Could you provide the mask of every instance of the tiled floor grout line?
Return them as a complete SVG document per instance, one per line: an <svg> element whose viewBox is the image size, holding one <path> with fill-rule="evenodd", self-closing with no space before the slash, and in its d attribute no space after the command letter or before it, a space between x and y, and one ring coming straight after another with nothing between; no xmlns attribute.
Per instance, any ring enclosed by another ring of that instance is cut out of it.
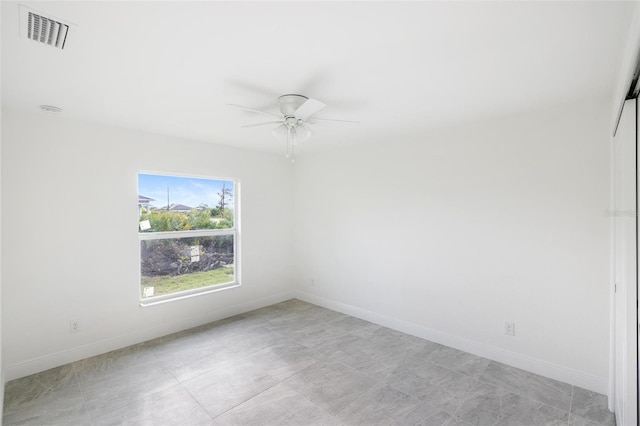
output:
<svg viewBox="0 0 640 426"><path fill-rule="evenodd" d="M409 396L419 401L422 400L415 395L412 395L394 387L392 384L388 383L387 378L394 373L389 373L382 379L375 382L371 389L364 393L358 398L346 406L336 414L336 416L350 406L363 398L376 386L381 383L382 383L399 392ZM438 367L457 374L461 374L471 378L474 380L474 384L478 382L478 377L474 377L448 368L438 364L428 359L424 360ZM333 361L339 363L355 372L373 379L374 378L360 371L349 365L334 359ZM453 413L457 412L466 399L463 399ZM331 358L312 348L309 348L317 353L330 359ZM380 325L381 329L387 330L387 328ZM301 341L297 343L304 345ZM488 368L488 364L483 371ZM455 418L454 414L451 418ZM345 333L346 335L351 333ZM419 350L421 348L415 348ZM436 415L437 413L432 414Z"/></svg>
<svg viewBox="0 0 640 426"><path fill-rule="evenodd" d="M510 393L512 393L529 400L545 406L559 411L568 411L549 405L542 401L532 398L531 397L511 388L502 386L494 383L488 382L480 377L477 380L488 385L501 389Z"/></svg>
<svg viewBox="0 0 640 426"><path fill-rule="evenodd" d="M334 359L329 355L327 355L312 347L308 346L299 338L294 338L293 340L294 342L307 348L312 351L321 358L325 358L331 361L336 362L351 370L355 373L375 380L374 378L339 360ZM345 410L350 406L358 401L362 399L371 392L374 387L381 383L383 383L395 390L411 397L419 401L421 400L413 395L411 395L397 389L387 382L386 381L387 376L384 377L386 378L375 381L369 390L365 392L334 415L327 413L336 419L339 414ZM265 325L266 328L272 331L280 334L284 336L284 337L288 337L283 330L270 328L268 322ZM460 374L465 374L452 370L451 370L446 367L439 365L429 360L426 361L441 368ZM327 322L329 324L335 323L349 316L340 317L334 318ZM344 336L350 335L354 337L360 337L346 331L343 335ZM378 327L383 330L390 330L386 327L374 324ZM302 331L306 328L310 329L314 326L311 325L298 331ZM314 403L303 395L301 396L311 403ZM256 397L261 393L257 394L248 399L251 399ZM473 378L477 383L477 377L468 376ZM287 379L281 381L280 383L284 384ZM463 401L461 401L456 410L460 407ZM262 393L267 391L269 389L265 389ZM243 401L240 405L248 401ZM296 394L300 395L300 394L297 391ZM295 376L295 375L290 376L289 378ZM419 350L421 348L415 348ZM299 374L299 372L295 374Z"/></svg>
<svg viewBox="0 0 640 426"><path fill-rule="evenodd" d="M316 358L316 362L313 364L305 368L309 368L321 361L321 359L325 359L328 361L337 362L345 367L350 369L356 372L356 373L365 375L348 365L336 360L332 360L330 356L326 355L314 348L306 345L302 342L300 338L295 338L294 341L298 344L310 350L314 355L318 355L320 359ZM336 420L338 418L338 414L348 407L350 405L356 401L353 401L342 409L334 415L321 407L318 407ZM303 397L304 399L317 406L313 401L309 400L306 396L301 394L293 389L292 390L297 394ZM292 375L288 378L281 382L286 386L285 381L295 376L300 374L304 369L300 371ZM356 399L357 400L362 398L368 391Z"/></svg>
<svg viewBox="0 0 640 426"><path fill-rule="evenodd" d="M241 405L255 398L276 386L283 384L286 380L295 375L295 374L279 381L271 386L249 397L219 414L214 416L204 407L199 402L184 385L184 383L210 373L214 369L210 369L198 375L183 381L176 377L178 381L188 393L193 400L195 400L198 405L214 420L219 417ZM277 345L278 344L272 344L263 348L248 353L230 362L242 361L257 353ZM258 327L263 326L270 331L277 333L286 338L287 338L286 334L279 330L270 329L266 324L255 326ZM296 343L300 344L297 338ZM224 347L229 347L223 344Z"/></svg>
<svg viewBox="0 0 640 426"><path fill-rule="evenodd" d="M357 402L361 400L368 394L378 385L382 383L385 383L384 380L379 380L372 385L370 389L363 393L355 400L351 402L344 407L340 410L334 415L332 415L336 418L338 418L339 414L341 413L352 405L357 403Z"/></svg>
<svg viewBox="0 0 640 426"><path fill-rule="evenodd" d="M238 403L226 410L215 416L212 415L206 408L202 406L192 394L185 388L189 394L203 409L213 420L236 408L257 397L272 388L282 383L279 382L257 393Z"/></svg>
<svg viewBox="0 0 640 426"><path fill-rule="evenodd" d="M182 385L183 384L178 381L174 384L168 387L146 395L145 396L133 399L122 405L122 407L127 407L133 405L138 402L141 401L151 398L154 396L162 393ZM90 421L91 419L93 425L93 419L90 415ZM83 393L83 397L84 399L84 395Z"/></svg>
<svg viewBox="0 0 640 426"><path fill-rule="evenodd" d="M215 420L215 417L211 415L207 409L198 401L184 385L181 381L179 384L187 393L192 400L210 417L212 421Z"/></svg>
<svg viewBox="0 0 640 426"><path fill-rule="evenodd" d="M572 386L571 389L571 394L569 407L569 411L567 423L569 426L571 422L571 415L573 403L573 399L575 390L575 386Z"/></svg>
<svg viewBox="0 0 640 426"><path fill-rule="evenodd" d="M323 408L319 406L304 395L289 387L284 383L287 380L283 380L280 384L281 384L285 386L289 389L296 393L296 395L297 395L304 399L308 402L312 404L316 407L321 410L329 416L334 419L337 419L337 415L334 415L329 412ZM295 374L291 376L290 377L296 376L295 375Z"/></svg>
<svg viewBox="0 0 640 426"><path fill-rule="evenodd" d="M84 390L82 386L76 369L75 362L71 363L74 379L80 391L83 403L83 407L91 425L92 426L93 426L94 423L93 418L90 413L88 409L87 403Z"/></svg>
<svg viewBox="0 0 640 426"><path fill-rule="evenodd" d="M473 385L468 388L460 402L454 411L452 415L452 418L458 418L458 413L461 408L467 400L470 393L472 389L474 389L479 382L479 378L474 378L474 380Z"/></svg>
<svg viewBox="0 0 640 426"><path fill-rule="evenodd" d="M331 356L327 355L312 347L305 345L300 338L295 338L294 342L308 349L321 358L316 360L316 362L305 368L310 368L322 359L326 359L328 361L338 363L351 370L355 373L371 379L373 378L359 371L351 366L340 361L331 358ZM307 398L306 396L299 393L293 389L292 390L309 402L318 407L334 419L338 419L339 414L350 406L363 398L376 386L384 381L384 378L374 382L370 389L365 392L353 401L348 404L335 414L333 414L318 406L312 401ZM281 381L282 384L286 385L284 382L293 377L300 374L302 370ZM329 323L343 318L338 318L328 321ZM348 331L344 335L350 334Z"/></svg>

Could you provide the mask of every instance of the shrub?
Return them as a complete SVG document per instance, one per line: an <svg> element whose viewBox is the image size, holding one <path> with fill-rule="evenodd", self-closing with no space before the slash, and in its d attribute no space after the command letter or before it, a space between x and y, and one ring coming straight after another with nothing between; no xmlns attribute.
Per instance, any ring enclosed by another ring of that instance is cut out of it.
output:
<svg viewBox="0 0 640 426"><path fill-rule="evenodd" d="M233 212L227 209L218 217L212 217L210 209L204 210L193 209L188 213L173 212L164 210L154 210L141 216L140 221L149 220L151 228L143 232L156 232L179 231L205 229L227 229L233 227Z"/></svg>

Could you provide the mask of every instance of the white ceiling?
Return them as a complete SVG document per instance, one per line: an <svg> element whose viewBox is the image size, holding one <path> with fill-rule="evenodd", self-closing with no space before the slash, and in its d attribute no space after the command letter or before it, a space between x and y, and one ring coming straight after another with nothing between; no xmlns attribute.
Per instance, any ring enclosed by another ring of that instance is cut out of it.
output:
<svg viewBox="0 0 640 426"><path fill-rule="evenodd" d="M357 125L339 123L317 124L315 137L299 148L311 152L314 146L327 146L384 139L391 141L436 127L496 116L543 105L612 94L633 2L590 1L552 2L256 2L20 2L37 11L74 24L63 51L20 37L18 3L2 1L2 104L6 107L34 111L43 103L62 107L64 116L186 138L281 153L285 147L271 135L269 127L240 128L241 124L269 121L267 117L224 106L231 103L277 112L276 97L286 93L297 93L318 99L329 106L317 116L360 121Z"/></svg>

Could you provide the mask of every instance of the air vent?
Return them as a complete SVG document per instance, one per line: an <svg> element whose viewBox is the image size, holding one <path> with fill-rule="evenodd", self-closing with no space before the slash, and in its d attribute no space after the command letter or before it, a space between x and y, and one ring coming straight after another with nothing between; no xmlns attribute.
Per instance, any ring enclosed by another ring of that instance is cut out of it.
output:
<svg viewBox="0 0 640 426"><path fill-rule="evenodd" d="M64 47L69 26L60 22L29 12L28 17L28 38L58 48L63 49Z"/></svg>
<svg viewBox="0 0 640 426"><path fill-rule="evenodd" d="M70 29L70 25L59 20L27 8L21 5L21 33L27 38L46 45L60 49L64 49L67 41L67 37Z"/></svg>

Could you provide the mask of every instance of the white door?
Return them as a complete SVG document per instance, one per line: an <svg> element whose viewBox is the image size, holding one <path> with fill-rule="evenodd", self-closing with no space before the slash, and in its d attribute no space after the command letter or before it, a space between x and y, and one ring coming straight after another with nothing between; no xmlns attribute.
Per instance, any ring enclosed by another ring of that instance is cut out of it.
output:
<svg viewBox="0 0 640 426"><path fill-rule="evenodd" d="M637 350L638 346L637 297L637 267L638 263L637 240L637 194L638 176L636 172L637 150L637 141L636 126L638 110L636 100L628 100L625 104L621 120L614 141L614 239L615 301L614 365L615 369L614 404L617 424L623 426L637 425L638 417L638 367Z"/></svg>

